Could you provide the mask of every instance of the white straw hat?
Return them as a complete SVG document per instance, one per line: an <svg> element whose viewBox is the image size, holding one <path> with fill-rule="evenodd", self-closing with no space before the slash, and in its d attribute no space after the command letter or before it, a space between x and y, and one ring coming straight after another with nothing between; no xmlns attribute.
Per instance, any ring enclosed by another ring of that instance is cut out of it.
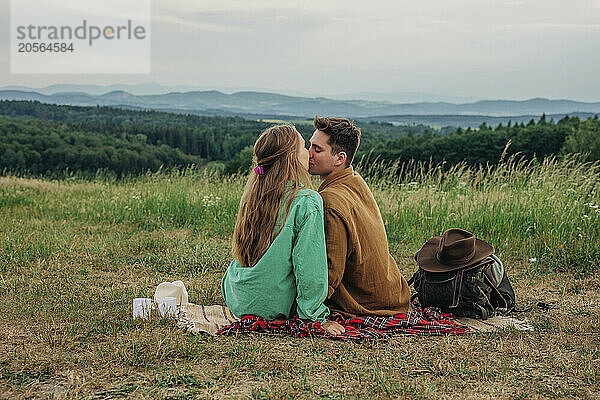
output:
<svg viewBox="0 0 600 400"><path fill-rule="evenodd" d="M155 292L154 297L154 302L158 302L158 299L168 297L175 297L177 300L177 305L188 305L188 294L184 284L181 280L171 282L164 282L158 285Z"/></svg>

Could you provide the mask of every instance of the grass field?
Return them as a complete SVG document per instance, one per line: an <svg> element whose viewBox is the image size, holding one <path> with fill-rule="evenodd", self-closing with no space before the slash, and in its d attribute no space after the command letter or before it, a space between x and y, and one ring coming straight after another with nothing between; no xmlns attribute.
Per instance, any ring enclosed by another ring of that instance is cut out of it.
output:
<svg viewBox="0 0 600 400"><path fill-rule="evenodd" d="M496 252L505 262L517 293L519 317L528 319L537 329L532 334L514 331L458 337L397 337L386 343L349 343L325 340L245 335L237 337L189 336L165 320L132 321L131 299L151 296L158 282L180 279L186 283L192 303L223 304L218 283L230 259L230 238L244 181L241 177L227 178L208 172L160 173L122 180L45 180L0 176L0 398L266 398L600 398L600 165L552 160L537 164L506 163L492 169L471 170L460 166L449 171L403 166L403 179L363 167L384 216L391 250L403 274L409 278L416 268L411 256L429 237L451 227L464 227L495 246ZM549 305L550 310L537 306L539 302Z"/></svg>

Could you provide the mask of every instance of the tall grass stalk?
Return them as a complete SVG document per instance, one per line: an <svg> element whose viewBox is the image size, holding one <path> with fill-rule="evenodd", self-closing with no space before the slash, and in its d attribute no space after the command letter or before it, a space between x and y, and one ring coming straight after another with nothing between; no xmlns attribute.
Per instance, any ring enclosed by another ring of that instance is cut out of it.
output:
<svg viewBox="0 0 600 400"><path fill-rule="evenodd" d="M471 168L461 164L448 168L444 165L411 162L384 167L382 163L359 164L357 168L366 178L373 191L381 209L391 247L397 249L395 256L408 258L430 237L452 227L459 227L472 231L479 237L493 244L498 254L526 260L537 259L534 267L543 270L574 271L583 272L598 268L600 256L600 208L600 163L582 163L577 158L516 161L514 156L497 165ZM164 171L116 180L98 176L92 180L74 179L48 181L7 176L0 179L0 209L5 218L10 216L32 226L41 219L51 219L57 224L77 224L130 225L141 231L187 229L196 234L227 241L232 231L245 180L243 175L228 177L214 171L189 169ZM26 252L46 256L65 250L56 243L49 243L43 237L21 243ZM0 244L0 250L10 259L19 244L11 237Z"/></svg>
<svg viewBox="0 0 600 400"><path fill-rule="evenodd" d="M600 163L581 163L577 158L518 161L513 157L497 165L473 168L460 164L447 169L442 165L409 162L382 168L381 164L358 165L374 191L386 223L389 241L400 245L401 252L408 257L431 236L441 234L446 228L459 227L472 231L479 237L493 244L498 254L506 254L524 260L535 259L534 269L584 272L598 268L600 256L600 214L598 206L600 202Z"/></svg>

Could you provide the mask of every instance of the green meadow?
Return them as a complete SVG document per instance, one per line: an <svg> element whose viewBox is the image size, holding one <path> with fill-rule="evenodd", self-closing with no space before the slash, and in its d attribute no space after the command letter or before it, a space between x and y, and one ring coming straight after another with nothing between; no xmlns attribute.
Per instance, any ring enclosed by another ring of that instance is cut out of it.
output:
<svg viewBox="0 0 600 400"><path fill-rule="evenodd" d="M358 165L378 201L386 227L391 252L407 279L417 269L412 256L428 238L452 227L465 228L493 245L506 266L517 295L517 319L527 319L535 328L534 332L505 331L490 334L438 337L398 336L384 343L362 343L256 335L229 337L189 336L167 320L132 321L131 304L133 297L152 297L154 288L162 281L184 280L193 303L223 304L219 282L230 260L230 241L245 176L228 177L211 170L166 171L121 179L99 176L92 180L73 177L57 180L2 176L0 184L0 398L391 398L599 398L600 385L600 163L584 163L574 158L526 162L510 159L492 167L475 169L460 165L450 168L410 163L382 169L380 165Z"/></svg>

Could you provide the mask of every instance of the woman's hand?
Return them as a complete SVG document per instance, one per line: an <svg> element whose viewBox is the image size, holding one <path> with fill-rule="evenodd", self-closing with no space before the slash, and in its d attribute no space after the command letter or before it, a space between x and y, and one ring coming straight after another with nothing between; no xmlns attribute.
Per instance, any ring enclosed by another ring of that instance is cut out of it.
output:
<svg viewBox="0 0 600 400"><path fill-rule="evenodd" d="M337 322L328 320L323 325L323 329L329 334L335 336L339 335L345 332L345 330L343 326L338 323Z"/></svg>

